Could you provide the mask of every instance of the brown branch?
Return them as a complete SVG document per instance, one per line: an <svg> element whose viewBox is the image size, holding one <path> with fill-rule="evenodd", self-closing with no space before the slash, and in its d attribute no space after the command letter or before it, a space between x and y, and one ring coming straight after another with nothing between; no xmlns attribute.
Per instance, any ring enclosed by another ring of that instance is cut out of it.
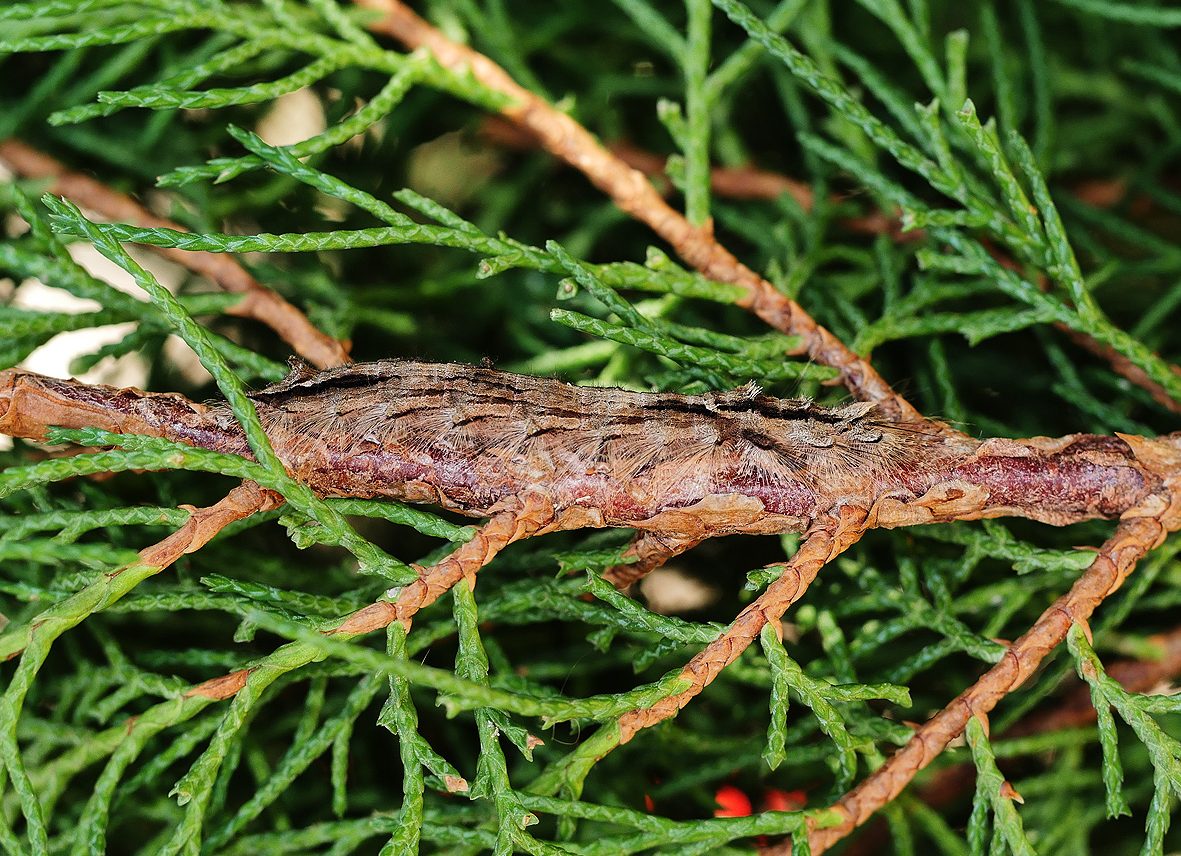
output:
<svg viewBox="0 0 1181 856"><path fill-rule="evenodd" d="M627 588L664 564L670 559L690 549L700 543L700 539L692 538L679 538L652 532L640 532L624 553L622 557L635 560L608 569L602 574L602 578L620 590Z"/></svg>
<svg viewBox="0 0 1181 856"><path fill-rule="evenodd" d="M228 525L257 513L279 507L283 501L281 496L247 480L236 487L214 505L202 508L187 507L190 512L188 520L174 532L159 542L140 551L138 562L118 568L85 591L94 592L132 567L153 569L149 575L157 574L170 566L184 555L196 552ZM0 661L9 659L19 654L34 636L40 623L35 621L22 630L11 630L0 637Z"/></svg>
<svg viewBox="0 0 1181 856"><path fill-rule="evenodd" d="M1172 413L1181 414L1181 403L1164 387L1152 379L1138 366L1125 356L1111 347L1100 342L1088 334L1071 329L1060 322L1054 325L1064 332L1077 345L1109 363L1113 371L1148 392L1152 399ZM1168 364L1169 369L1181 376L1181 366Z"/></svg>
<svg viewBox="0 0 1181 856"><path fill-rule="evenodd" d="M481 84L508 97L512 103L500 111L503 116L531 133L547 151L581 171L594 185L611 197L620 209L651 227L690 265L712 279L741 286L747 293L737 302L782 332L801 337L803 352L816 362L838 369L843 383L856 397L878 403L883 412L895 418L922 419L921 415L867 363L808 315L805 310L741 262L715 239L711 224L694 225L668 203L639 170L633 169L605 148L584 127L514 81L505 70L475 50L451 41L398 0L356 0L357 4L383 13L383 17L369 24L372 30L394 37L411 49L427 48L441 65L453 70L472 74Z"/></svg>
<svg viewBox="0 0 1181 856"><path fill-rule="evenodd" d="M1155 496L1181 471L1181 434L1153 438L1076 435L1054 438L977 440L927 431L925 424L877 420L865 408L826 410L808 402L745 397L741 427L730 417L735 393L671 397L575 387L550 379L526 377L459 365L385 361L356 364L309 377L298 374L252 396L264 429L288 470L321 494L428 502L481 518L501 511L503 501L542 492L570 518L570 527L629 527L656 533L672 543L738 533L767 534L802 531L829 508L855 503L870 511L868 527L889 528L1001 516L1019 516L1054 525L1124 515ZM14 370L0 371L0 433L42 439L51 425L157 436L201 448L250 457L246 437L224 404L209 407L175 395L83 384ZM537 420L563 419L563 430L537 430ZM631 425L647 425L640 448ZM426 445L407 448L406 437L422 437ZM578 425L569 424L569 413L583 414ZM397 400L401 411L391 414L388 402ZM445 425L468 426L453 435ZM505 458L490 451L517 449Z"/></svg>
<svg viewBox="0 0 1181 856"><path fill-rule="evenodd" d="M407 626L417 612L433 603L462 580L467 579L474 583L475 574L509 544L541 533L558 524L552 505L543 497L530 495L519 504L492 517L477 532L471 540L463 544L437 564L419 570L419 577L401 590L393 601L379 601L361 608L343 619L334 629L327 631L323 635L340 639L350 639L382 629L398 620ZM216 701L230 698L244 687L256 664L198 684L187 691L185 696L201 696Z"/></svg>
<svg viewBox="0 0 1181 856"><path fill-rule="evenodd" d="M710 171L710 186L716 195L733 199L772 201L789 194L804 211L811 211L815 201L811 188L805 183L782 174L753 166L733 167L714 167ZM640 171L662 192L667 192L673 188L666 171L666 157L624 141L607 143L608 150L626 165ZM499 147L521 150L535 150L542 144L521 125L516 124L501 116L490 116L479 127L479 137Z"/></svg>
<svg viewBox="0 0 1181 856"><path fill-rule="evenodd" d="M151 247L153 251L211 280L226 291L244 295L243 299L227 311L231 314L256 320L270 327L300 355L318 367L327 368L349 362L348 352L341 343L317 329L299 309L256 279L229 255ZM182 225L153 214L130 197L80 173L70 171L60 162L16 139L0 141L0 159L16 173L32 179L49 179L49 192L67 198L105 217L143 227L164 228L186 231Z"/></svg>
<svg viewBox="0 0 1181 856"><path fill-rule="evenodd" d="M761 595L744 608L726 630L691 659L680 675L689 685L679 693L661 699L651 707L630 711L619 718L619 746L631 740L637 732L674 716L750 646L769 622L777 621L792 604L802 597L823 566L858 541L866 529L867 511L846 505L830 515L824 515L810 528L797 552L782 565L782 573Z"/></svg>
<svg viewBox="0 0 1181 856"><path fill-rule="evenodd" d="M971 716L988 714L1003 697L1023 684L1033 674L1047 654L1063 641L1072 624L1086 622L1098 605L1121 585L1140 559L1163 541L1168 532L1181 528L1181 472L1169 480L1165 500L1159 499L1136 512L1129 513L1070 591L1050 606L1027 632L1009 647L1002 659L944 709L918 729L909 742L879 768L834 805L844 818L838 826L814 830L809 837L813 853L822 853L899 795L912 778L962 733Z"/></svg>
<svg viewBox="0 0 1181 856"><path fill-rule="evenodd" d="M1146 693L1181 675L1181 625L1168 632L1149 636L1145 641L1162 652L1159 659L1127 659L1118 661L1107 667L1108 675L1119 682L1129 693ZM1000 735L1006 739L1053 732L1087 726L1095 723L1097 715L1089 687L1082 685L1072 690L1064 700L1055 707L1027 717ZM923 803L937 809L954 803L972 787L975 779L975 766L969 762L952 764L940 770L922 786L916 797ZM842 851L842 856L873 856L883 851L889 840L889 829L883 818L878 818Z"/></svg>
<svg viewBox="0 0 1181 856"><path fill-rule="evenodd" d="M186 554L196 552L227 526L232 523L260 512L272 510L283 504L283 497L250 481L244 481L214 505L203 508L191 508L189 519L176 531L158 543L140 551L139 556L142 563L164 569Z"/></svg>
<svg viewBox="0 0 1181 856"><path fill-rule="evenodd" d="M752 165L737 167L713 166L710 171L710 185L714 195L737 200L774 201L786 194L792 197L803 211L810 212L816 203L814 193L806 183L786 175ZM607 149L625 164L643 173L664 196L672 190L672 184L666 172L666 157L624 141L606 143ZM876 211L864 216L842 218L839 222L850 231L872 235L887 235L897 243L921 240L924 236L923 230L902 231L900 218ZM524 128L500 116L491 116L482 123L478 133L482 138L495 145L508 148L530 150L539 148L542 144ZM829 199L840 203L843 195L833 193Z"/></svg>
<svg viewBox="0 0 1181 856"><path fill-rule="evenodd" d="M461 580L473 578L477 571L486 565L507 545L540 533L558 523L552 503L541 494L529 494L519 504L490 518L473 538L437 564L421 570L419 578L403 589L394 602L377 602L354 613L330 633L348 638L382 629L394 621L408 622L420 610L431 604Z"/></svg>

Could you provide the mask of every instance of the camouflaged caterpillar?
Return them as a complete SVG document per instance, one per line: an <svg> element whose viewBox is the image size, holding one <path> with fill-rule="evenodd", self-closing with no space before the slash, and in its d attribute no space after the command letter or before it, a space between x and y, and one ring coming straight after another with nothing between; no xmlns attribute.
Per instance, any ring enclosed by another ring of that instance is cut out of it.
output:
<svg viewBox="0 0 1181 856"><path fill-rule="evenodd" d="M264 430L287 469L322 495L383 498L433 504L470 516L488 516L510 507L527 494L540 494L555 514L554 528L626 526L686 544L722 534L801 531L822 512L848 502L872 510L879 527L1013 514L1060 525L1074 520L1115 516L1158 486L1140 464L1130 463L1127 439L1078 434L1056 440L977 440L930 423L884 420L869 402L825 409L807 400L769 398L753 383L729 392L700 395L660 394L585 387L465 365L386 360L317 372L299 365L281 382L251 394ZM163 437L203 448L250 457L246 437L226 404L200 405L177 395L95 387L13 371L0 372L0 431L18 436L43 436L44 425L88 426Z"/></svg>
<svg viewBox="0 0 1181 856"><path fill-rule="evenodd" d="M831 410L806 401L766 397L754 383L732 391L694 396L572 386L556 380L514 375L479 367L389 360L316 372L300 368L283 381L252 395L265 429L294 473L327 494L382 496L437 505L480 516L494 512L500 502L531 490L544 490L556 509L593 508L603 515L601 525L638 525L669 509L691 507L713 497L738 495L758 499L770 515L804 516L817 488L865 478L867 474L911 464L917 428L874 420L872 403L857 403ZM233 417L224 410L217 415L229 430Z"/></svg>

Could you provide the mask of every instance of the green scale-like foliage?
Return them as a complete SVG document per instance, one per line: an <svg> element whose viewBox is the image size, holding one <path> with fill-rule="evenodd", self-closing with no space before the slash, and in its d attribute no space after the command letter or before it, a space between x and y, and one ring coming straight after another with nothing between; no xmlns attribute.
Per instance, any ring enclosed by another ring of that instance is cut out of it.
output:
<svg viewBox="0 0 1181 856"><path fill-rule="evenodd" d="M976 677L1084 570L1110 523L1059 529L994 521L873 534L825 569L798 605L676 718L616 749L615 717L683 689L677 673L773 575L751 570L791 555L796 537L709 542L675 561L681 574L707 582L716 597L686 614L663 614L602 580L627 545L627 532L563 533L512 546L468 585L382 636L332 639L319 631L391 592L473 535L471 522L393 503L319 498L282 469L245 391L283 376L287 350L273 333L234 314L241 299L192 276L170 291L142 245L231 254L364 360L393 356L478 362L592 384L699 393L759 381L770 393L840 400L832 369L787 356L798 344L734 305L744 292L688 270L582 178L544 153L497 148L479 129L508 99L422 53L405 53L367 29L380 14L335 1L54 0L0 4L0 139L16 135L182 224L187 231L101 222L29 178L1 185L0 369L68 332L127 323L126 336L76 360L79 373L136 354L150 365L149 387L229 400L257 462L145 438L60 430L50 440L91 447L66 458L21 441L0 456L0 785L0 848L9 853L727 853L794 839L836 820L826 808ZM978 4L826 0L564 3L440 0L421 9L448 37L470 44L607 141L624 140L665 156L669 198L880 370L925 413L982 436L1175 431L1178 417L1158 400L1181 401L1181 194L1176 185L1181 147L1181 12L1147 0L993 0ZM1159 548L1042 669L886 809L875 847L901 853L1166 853L1181 846L1168 821L1181 793L1181 707L1173 696L1125 691L1103 664L1162 656L1151 635L1175 629L1181 577L1176 538ZM136 556L245 477L283 494L286 505L228 526L209 545L162 573ZM797 177L815 203L723 197L711 189L711 168L753 165ZM271 145L251 129L288 93L309 93L325 112L324 128L291 145ZM1021 726L1086 685L1097 724L1026 733ZM16 285L32 278L90 303L78 314L10 303ZM77 242L89 243L135 281L133 296L74 259ZM186 694L191 685L250 665L250 677L230 701ZM172 335L194 352L214 382L196 386L165 355ZM933 795L922 788L958 764L974 772L975 789ZM1084 335L1158 390L1156 398L1075 343ZM723 786L752 797L751 816L713 816ZM867 216L897 220L901 234L856 228ZM1119 198L1096 205L1095 182Z"/></svg>

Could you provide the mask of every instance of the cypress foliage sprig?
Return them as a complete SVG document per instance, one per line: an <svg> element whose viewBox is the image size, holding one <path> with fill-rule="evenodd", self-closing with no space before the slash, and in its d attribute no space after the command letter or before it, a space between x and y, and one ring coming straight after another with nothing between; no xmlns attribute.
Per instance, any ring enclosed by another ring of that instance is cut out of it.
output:
<svg viewBox="0 0 1181 856"><path fill-rule="evenodd" d="M156 250L224 254L361 360L396 356L497 365L592 385L696 393L758 382L771 394L843 402L837 371L805 355L813 343L753 318L749 285L704 275L627 216L637 211L552 158L569 139L507 135L536 114L480 66L395 44L388 3L52 0L0 3L0 162L14 164L12 144L54 154L70 177L16 166L0 186L0 369L17 365L102 328L69 367L103 381L114 364L145 388L225 400L248 438L255 461L144 437L65 429L0 453L0 848L12 853L504 853L807 852L819 833L845 821L829 804L908 741L916 725L966 689L1086 571L1110 526L1084 523L1066 531L986 520L870 534L824 569L801 600L673 719L620 745L619 717L678 697L685 661L721 637L743 603L772 583L800 540L731 538L696 547L625 593L604 572L635 557L623 532L563 532L520 543L383 638L326 635L343 617L383 600L477 534L479 524L429 507L316 495L284 470L254 412L250 388L284 377L288 347L244 308L255 298L158 265ZM977 437L1173 432L1181 400L1176 170L1181 110L1174 9L1120 0L991 1L965 12L945 4L619 0L606 6L426 3L418 9L454 49L475 48L649 175L676 216L766 278L765 300L788 296L901 390L918 410ZM1181 765L1178 697L1154 691L1173 679L1181 569L1175 536L1145 558L1133 576L985 721L982 717L863 834L897 852L1173 852ZM280 493L283 506L238 521L164 572L138 555L224 496L234 478ZM135 201L174 228L97 215L70 194L78 176ZM298 134L280 141L264 128L301 100L317 105ZM975 784L950 803L928 798L963 766ZM209 374L186 370L177 337Z"/></svg>

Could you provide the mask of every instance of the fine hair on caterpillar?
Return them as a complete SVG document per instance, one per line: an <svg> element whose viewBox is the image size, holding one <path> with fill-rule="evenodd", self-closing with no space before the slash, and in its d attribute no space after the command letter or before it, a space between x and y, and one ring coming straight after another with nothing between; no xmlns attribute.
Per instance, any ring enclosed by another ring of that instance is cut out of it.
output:
<svg viewBox="0 0 1181 856"><path fill-rule="evenodd" d="M872 404L861 402L838 408L823 408L806 399L777 399L764 395L755 383L727 392L698 395L659 394L574 386L551 379L513 375L480 367L387 360L318 372L297 368L286 380L252 395L264 426L293 470L319 472L326 463L373 461L375 471L398 474L391 482L429 484L440 504L462 511L488 511L501 498L543 485L558 508L584 506L591 499L614 520L638 522L668 508L691 505L713 494L759 495L774 512L792 511L776 498L876 476L912 464L921 427L876 420ZM413 499L398 486L392 494ZM373 479L375 494L385 489Z"/></svg>
<svg viewBox="0 0 1181 856"><path fill-rule="evenodd" d="M250 395L262 426L285 468L322 495L381 498L434 504L470 516L489 516L536 494L557 514L552 528L626 526L688 541L721 534L802 531L820 512L849 503L872 510L878 526L1014 515L1052 523L1118 515L1158 488L1160 479L1143 469L1126 438L1073 435L1055 440L977 440L928 421L890 420L865 401L828 409L805 399L779 399L764 395L754 383L726 392L688 395L580 387L552 379L517 375L467 365L388 360L317 371L298 365L285 380ZM227 404L200 405L176 395L94 387L11 371L0 373L1 430L20 436L42 436L45 423L153 435L208 449L251 457L245 435Z"/></svg>

